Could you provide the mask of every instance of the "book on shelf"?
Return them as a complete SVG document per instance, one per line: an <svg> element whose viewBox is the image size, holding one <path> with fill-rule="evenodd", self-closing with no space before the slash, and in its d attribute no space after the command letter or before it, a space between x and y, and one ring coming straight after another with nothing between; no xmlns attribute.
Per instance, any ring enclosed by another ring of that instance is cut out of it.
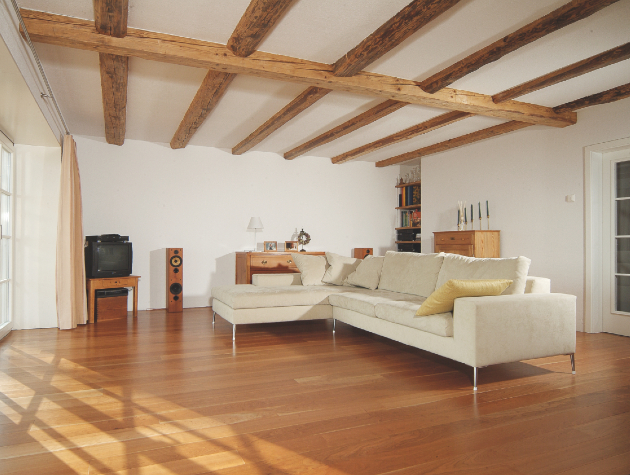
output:
<svg viewBox="0 0 630 475"><path fill-rule="evenodd" d="M421 211L417 210L413 210L411 214L411 226L416 227L420 227L421 225Z"/></svg>

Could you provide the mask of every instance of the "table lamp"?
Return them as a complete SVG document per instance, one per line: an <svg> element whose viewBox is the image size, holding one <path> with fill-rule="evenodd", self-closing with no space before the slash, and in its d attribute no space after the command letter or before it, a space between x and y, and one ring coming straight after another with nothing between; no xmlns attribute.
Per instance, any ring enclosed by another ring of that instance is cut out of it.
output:
<svg viewBox="0 0 630 475"><path fill-rule="evenodd" d="M260 217L251 217L247 230L254 230L255 234L254 247L254 251L258 250L257 249L257 231L260 230L264 229Z"/></svg>

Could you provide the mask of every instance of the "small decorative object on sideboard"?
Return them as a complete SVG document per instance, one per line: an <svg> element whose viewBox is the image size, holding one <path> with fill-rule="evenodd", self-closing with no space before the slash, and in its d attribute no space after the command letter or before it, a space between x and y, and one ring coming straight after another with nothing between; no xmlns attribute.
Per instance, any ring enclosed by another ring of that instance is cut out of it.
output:
<svg viewBox="0 0 630 475"><path fill-rule="evenodd" d="M302 252L306 252L304 248L304 246L310 242L311 238L309 234L307 233L302 229L299 234L298 237L298 242L302 247L303 248L299 251Z"/></svg>
<svg viewBox="0 0 630 475"><path fill-rule="evenodd" d="M285 241L285 250L286 252L293 251L298 251L298 241Z"/></svg>
<svg viewBox="0 0 630 475"><path fill-rule="evenodd" d="M254 241L254 245L253 250L256 251L257 245L257 232L264 229L260 217L251 217L250 221L248 225L248 230L253 230L255 235Z"/></svg>
<svg viewBox="0 0 630 475"><path fill-rule="evenodd" d="M264 241L264 251L267 252L276 252L277 250L277 241Z"/></svg>

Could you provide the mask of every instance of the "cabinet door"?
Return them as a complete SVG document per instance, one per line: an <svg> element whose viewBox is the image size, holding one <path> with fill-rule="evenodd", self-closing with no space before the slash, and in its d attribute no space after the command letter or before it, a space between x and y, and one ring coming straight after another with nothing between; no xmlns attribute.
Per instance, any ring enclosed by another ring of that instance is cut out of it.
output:
<svg viewBox="0 0 630 475"><path fill-rule="evenodd" d="M442 244L435 244L435 252L441 252L461 255L463 256L474 257L474 245Z"/></svg>

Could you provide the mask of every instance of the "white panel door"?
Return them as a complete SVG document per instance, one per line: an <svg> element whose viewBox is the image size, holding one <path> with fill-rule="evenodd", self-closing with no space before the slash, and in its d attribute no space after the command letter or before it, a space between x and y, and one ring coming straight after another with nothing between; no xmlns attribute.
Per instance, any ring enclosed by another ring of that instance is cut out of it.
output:
<svg viewBox="0 0 630 475"><path fill-rule="evenodd" d="M630 147L622 150L604 153L603 158L604 183L603 192L603 228L602 232L603 244L603 288L602 303L603 331L616 334L630 336Z"/></svg>

